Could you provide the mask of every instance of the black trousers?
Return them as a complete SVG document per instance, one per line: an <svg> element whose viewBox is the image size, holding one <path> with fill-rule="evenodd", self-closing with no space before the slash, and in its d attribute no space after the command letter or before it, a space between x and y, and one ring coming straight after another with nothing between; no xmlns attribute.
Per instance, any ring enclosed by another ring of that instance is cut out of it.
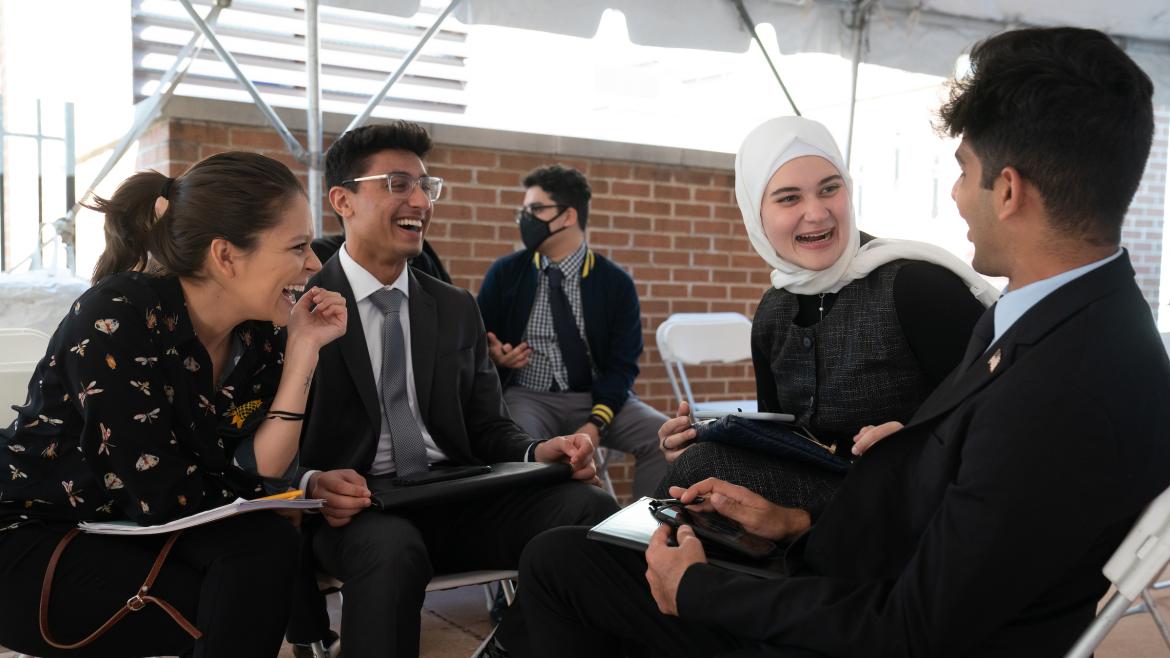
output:
<svg viewBox="0 0 1170 658"><path fill-rule="evenodd" d="M551 530L532 540L521 558L519 596L506 614L497 637L515 658L556 656L560 658L594 658L600 656L651 656L667 658L708 658L714 656L808 656L802 652L781 652L734 636L724 630L661 614L651 595L645 575L647 566L642 552L587 539L585 526Z"/></svg>
<svg viewBox="0 0 1170 658"><path fill-rule="evenodd" d="M173 605L204 634L201 640L195 641L154 603L127 615L98 640L82 649L62 652L47 645L41 637L38 622L40 590L50 556L69 526L58 524L29 524L0 534L0 646L36 656L140 656L169 655L265 657L277 656L288 616L290 594L299 543L297 532L287 520L269 512L256 512L185 530L174 546L150 592ZM50 594L49 629L56 642L71 643L86 637L118 610L141 586L166 536L123 537L82 533L65 549L59 562Z"/></svg>
<svg viewBox="0 0 1170 658"><path fill-rule="evenodd" d="M344 581L341 633L346 658L417 657L419 649L420 613L427 584L434 574L483 569L516 569L526 543L544 530L564 525L594 524L618 510L614 500L597 487L571 482L550 487L524 488L486 499L427 507L400 514L366 511L356 516L349 524L335 529L322 523L312 534L313 553L322 570ZM297 599L288 638L294 641L308 640L303 629L294 628L299 623L320 624L320 599L311 597ZM322 635L319 625L314 631L318 638Z"/></svg>

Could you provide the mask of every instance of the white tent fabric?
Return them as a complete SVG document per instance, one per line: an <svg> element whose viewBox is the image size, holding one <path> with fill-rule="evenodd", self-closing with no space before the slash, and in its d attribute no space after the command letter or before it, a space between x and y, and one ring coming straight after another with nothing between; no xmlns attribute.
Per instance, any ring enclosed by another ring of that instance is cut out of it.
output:
<svg viewBox="0 0 1170 658"><path fill-rule="evenodd" d="M1164 0L1128 0L1123 3L1101 3L1088 0L882 0L872 3L862 59L868 63L943 76L951 74L956 59L976 41L1002 29L1025 25L1068 25L1097 28L1114 36L1155 81L1162 102L1170 102L1170 15ZM731 0L463 0L453 14L462 22L517 27L584 37L595 35L603 11L613 8L624 13L631 42L645 45L731 51L746 51L750 38ZM780 49L783 53L820 52L852 57L853 32L848 25L853 3L837 0L744 0L744 5L756 24L769 24L775 29Z"/></svg>

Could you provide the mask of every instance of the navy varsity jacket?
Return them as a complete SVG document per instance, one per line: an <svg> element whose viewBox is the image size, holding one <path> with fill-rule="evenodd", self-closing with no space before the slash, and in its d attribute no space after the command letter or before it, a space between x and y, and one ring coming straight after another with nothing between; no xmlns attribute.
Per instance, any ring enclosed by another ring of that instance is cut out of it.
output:
<svg viewBox="0 0 1170 658"><path fill-rule="evenodd" d="M611 423L630 394L630 390L639 371L637 361L643 350L642 330L638 297L632 278L623 270L604 257L588 249L581 271L581 294L586 337L595 366L600 374L592 383L593 406L591 414L607 425ZM502 257L493 264L485 276L477 298L486 330L494 333L504 343L519 344L526 330L539 282L539 254L525 250ZM509 385L513 373L510 369L498 368L504 388Z"/></svg>

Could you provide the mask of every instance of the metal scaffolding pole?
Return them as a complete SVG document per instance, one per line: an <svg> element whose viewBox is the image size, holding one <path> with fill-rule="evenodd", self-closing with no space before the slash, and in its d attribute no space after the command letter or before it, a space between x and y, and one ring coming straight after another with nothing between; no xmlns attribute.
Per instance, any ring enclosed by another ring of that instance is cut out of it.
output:
<svg viewBox="0 0 1170 658"><path fill-rule="evenodd" d="M855 120L855 116L859 70L864 42L864 37L868 15L874 0L854 0L853 14L850 28L853 32L854 39L853 43L851 89L849 119L845 155L845 162L847 167L851 167L851 157Z"/></svg>
<svg viewBox="0 0 1170 658"><path fill-rule="evenodd" d="M374 95L363 109L351 122L344 131L348 132L363 125L377 106L381 103L390 89L401 77L406 69L438 30L442 23L462 1L460 0L452 0L397 68L386 80L379 92Z"/></svg>
<svg viewBox="0 0 1170 658"><path fill-rule="evenodd" d="M320 86L319 31L318 0L306 0L306 28L307 110L307 139L308 195L312 218L314 235L318 237L323 234L322 207L323 201L322 160L321 156L323 144L322 127L322 118L320 106Z"/></svg>
<svg viewBox="0 0 1170 658"><path fill-rule="evenodd" d="M261 96L258 90L242 71L235 59L225 48L208 25L195 11L190 0L179 0L193 22L222 60L233 73L271 125L275 128L289 150L298 160L305 161L306 151L268 103Z"/></svg>

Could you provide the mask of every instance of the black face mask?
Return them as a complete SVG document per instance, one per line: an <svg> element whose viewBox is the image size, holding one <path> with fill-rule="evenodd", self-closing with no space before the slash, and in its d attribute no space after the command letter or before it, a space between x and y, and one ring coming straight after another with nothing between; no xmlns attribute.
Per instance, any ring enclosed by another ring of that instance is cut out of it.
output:
<svg viewBox="0 0 1170 658"><path fill-rule="evenodd" d="M518 215L518 222L523 244L529 251L535 251L552 235L566 229L567 225L553 231L549 228L549 224L561 216L567 209L567 207L547 222L542 220L525 210L520 211Z"/></svg>

